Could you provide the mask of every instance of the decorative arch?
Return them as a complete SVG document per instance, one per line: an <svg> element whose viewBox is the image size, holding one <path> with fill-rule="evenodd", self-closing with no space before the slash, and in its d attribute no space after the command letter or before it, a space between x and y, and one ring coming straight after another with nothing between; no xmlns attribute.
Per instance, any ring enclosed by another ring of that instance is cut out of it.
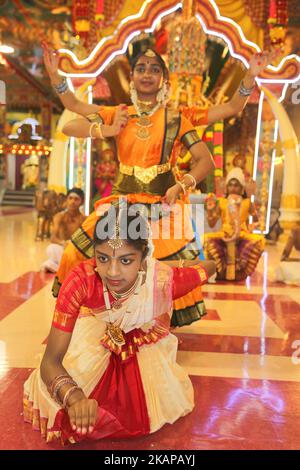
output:
<svg viewBox="0 0 300 470"><path fill-rule="evenodd" d="M93 77L99 75L111 61L117 56L124 53L130 40L142 32L154 29L156 23L161 17L179 9L183 5L177 0L145 0L140 9L137 13L121 20L114 33L110 36L103 38L87 58L80 61L71 50L61 49L60 68L63 74L70 77L80 76ZM233 56L242 61L246 67L252 54L261 50L258 45L246 39L241 26L230 18L222 16L214 0L196 0L196 14L204 29L210 34L222 37L227 43ZM271 66L257 79L262 82L296 82L300 76L300 57L295 55L291 55L282 59L278 66Z"/></svg>

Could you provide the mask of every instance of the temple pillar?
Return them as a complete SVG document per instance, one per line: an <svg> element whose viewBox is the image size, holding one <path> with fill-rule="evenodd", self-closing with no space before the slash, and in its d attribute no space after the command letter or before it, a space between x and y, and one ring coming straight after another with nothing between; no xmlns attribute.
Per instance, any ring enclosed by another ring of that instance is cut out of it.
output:
<svg viewBox="0 0 300 470"><path fill-rule="evenodd" d="M284 229L291 229L300 223L300 186L299 182L300 176L300 166L299 143L292 124L286 111L281 103L279 103L277 98L267 89L263 87L263 90L268 100L275 117L278 121L279 125L279 132L281 140L282 149L285 157L284 162L283 186L282 190L280 210L280 223Z"/></svg>

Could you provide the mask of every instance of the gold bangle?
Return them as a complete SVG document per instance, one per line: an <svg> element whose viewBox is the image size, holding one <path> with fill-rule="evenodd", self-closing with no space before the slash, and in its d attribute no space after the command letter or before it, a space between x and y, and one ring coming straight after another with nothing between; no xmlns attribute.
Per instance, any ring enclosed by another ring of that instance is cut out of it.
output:
<svg viewBox="0 0 300 470"><path fill-rule="evenodd" d="M68 378L62 379L57 382L54 388L53 393L51 396L58 404L62 405L62 401L59 395L59 392L62 387L67 384L73 385L73 386L77 385L74 380L70 377Z"/></svg>
<svg viewBox="0 0 300 470"><path fill-rule="evenodd" d="M82 389L76 384L68 389L64 396L63 401L63 408L66 408L67 406L67 402L69 398L76 390L81 390L82 392Z"/></svg>
<svg viewBox="0 0 300 470"><path fill-rule="evenodd" d="M186 177L186 176L191 178L192 180L192 185L189 189L195 190L193 189L195 189L197 184L196 180L194 176L188 173L186 173L183 178Z"/></svg>
<svg viewBox="0 0 300 470"><path fill-rule="evenodd" d="M94 139L97 138L92 135L92 131L95 126L96 128L98 124L97 122L93 122L90 126L89 131L89 135L91 139Z"/></svg>
<svg viewBox="0 0 300 470"><path fill-rule="evenodd" d="M99 135L100 139L104 140L104 137L102 131L102 124L100 123L96 123L96 126L99 132Z"/></svg>
<svg viewBox="0 0 300 470"><path fill-rule="evenodd" d="M49 393L52 397L54 390L54 389L57 383L63 379L70 378L71 378L69 374L59 374L61 375L56 376L51 382L47 388Z"/></svg>

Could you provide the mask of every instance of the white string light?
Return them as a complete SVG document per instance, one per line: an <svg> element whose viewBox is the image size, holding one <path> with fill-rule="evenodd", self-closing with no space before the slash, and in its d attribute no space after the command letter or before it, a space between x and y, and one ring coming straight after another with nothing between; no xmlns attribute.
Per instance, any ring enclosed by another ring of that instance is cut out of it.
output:
<svg viewBox="0 0 300 470"><path fill-rule="evenodd" d="M257 173L257 167L259 151L259 145L261 128L262 112L263 103L264 97L264 92L261 92L259 102L258 108L257 123L256 135L255 146L254 158L253 167L253 180L256 181Z"/></svg>
<svg viewBox="0 0 300 470"><path fill-rule="evenodd" d="M75 157L74 159L75 153L75 139L74 137L70 137L69 141L70 149L69 154L70 158L69 165L69 188L70 190L73 186L74 178L74 165Z"/></svg>
<svg viewBox="0 0 300 470"><path fill-rule="evenodd" d="M91 138L87 138L86 160L86 173L85 194L85 215L89 215L90 207L90 202L91 170ZM91 104L93 103L93 91L92 93L93 88L90 84L88 87L88 103Z"/></svg>

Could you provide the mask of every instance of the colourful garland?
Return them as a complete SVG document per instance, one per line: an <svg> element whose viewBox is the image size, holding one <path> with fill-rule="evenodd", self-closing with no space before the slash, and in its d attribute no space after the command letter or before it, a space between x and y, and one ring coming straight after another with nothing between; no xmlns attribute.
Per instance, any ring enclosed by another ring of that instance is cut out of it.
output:
<svg viewBox="0 0 300 470"><path fill-rule="evenodd" d="M269 28L269 32L271 40L272 45L277 48L281 48L284 42L288 20L288 9L287 0L270 0L269 18L268 20Z"/></svg>

